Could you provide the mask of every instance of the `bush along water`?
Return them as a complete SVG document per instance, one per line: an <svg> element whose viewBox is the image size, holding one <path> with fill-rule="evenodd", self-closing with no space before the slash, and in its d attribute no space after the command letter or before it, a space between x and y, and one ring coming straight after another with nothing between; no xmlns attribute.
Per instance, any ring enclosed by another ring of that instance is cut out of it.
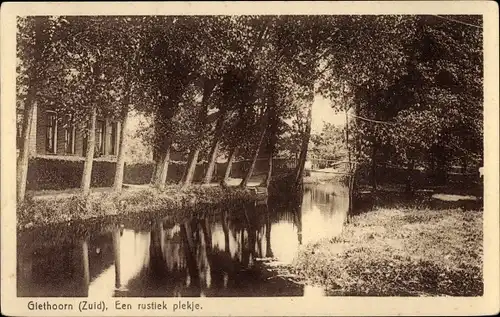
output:
<svg viewBox="0 0 500 317"><path fill-rule="evenodd" d="M23 229L70 221L83 220L108 216L127 216L133 214L139 214L174 215L179 213L184 214L184 210L197 210L210 205L235 205L253 202L257 197L255 193L247 189L195 186L182 191L176 186L169 186L162 190L150 188L138 190L124 191L120 193L95 193L87 196L75 195L68 198L55 198L35 199L28 197L17 209L17 221L18 229Z"/></svg>

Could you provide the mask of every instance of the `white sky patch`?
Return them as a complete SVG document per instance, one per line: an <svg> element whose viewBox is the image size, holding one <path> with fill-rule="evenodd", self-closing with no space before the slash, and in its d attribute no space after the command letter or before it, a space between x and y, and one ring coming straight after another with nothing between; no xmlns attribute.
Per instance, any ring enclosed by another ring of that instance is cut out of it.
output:
<svg viewBox="0 0 500 317"><path fill-rule="evenodd" d="M332 109L330 100L326 99L320 95L316 95L313 103L312 110L312 133L321 132L322 129L325 123L329 123L333 124L337 126L341 126L345 125L345 113L341 112L337 112Z"/></svg>
<svg viewBox="0 0 500 317"><path fill-rule="evenodd" d="M141 123L147 123L152 124L152 120L149 119L144 115L137 111L133 110L129 113L129 119L126 130L131 133L134 133L139 127Z"/></svg>

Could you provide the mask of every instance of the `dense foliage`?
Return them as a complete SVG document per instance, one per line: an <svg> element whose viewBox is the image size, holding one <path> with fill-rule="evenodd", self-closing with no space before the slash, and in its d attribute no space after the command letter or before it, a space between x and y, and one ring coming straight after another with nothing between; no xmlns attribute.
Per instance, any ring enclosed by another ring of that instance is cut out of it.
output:
<svg viewBox="0 0 500 317"><path fill-rule="evenodd" d="M252 173L259 153L269 156L269 179L272 172L272 157L278 153L298 157L296 181L300 183L310 141L316 144L315 151L328 152L328 157L339 157L333 144L311 136L311 107L315 95L320 94L330 99L334 108L349 113L349 151L360 164L383 162L411 168L421 165L441 171L458 160L467 165L479 164L482 159L482 41L481 18L476 16L458 16L451 20L442 16L167 16L23 17L18 19L18 106L23 107L27 118L34 102L50 104L59 111L75 114L79 121L88 121L89 149L93 148L92 123L97 112L126 121L129 112L133 110L153 119L153 126L142 129L144 141L152 146L155 163L154 182L160 188L165 185L171 150L186 155L188 161L181 182L184 188L192 182L197 163L202 159L209 163L203 182L210 183L217 157L228 156L228 170L235 156L253 160L242 182L243 187ZM82 180L82 190L88 190L92 161L93 154L89 150ZM116 175L123 175L123 161L121 153ZM28 163L21 154L19 167ZM20 171L17 182L26 182ZM115 186L121 188L121 180L115 178Z"/></svg>
<svg viewBox="0 0 500 317"><path fill-rule="evenodd" d="M369 49L357 49L359 55L356 59L333 60L349 72L336 75L333 68L326 77L324 93L334 99L339 110L349 111L351 118L349 126L352 135L350 147L361 164L371 163L374 176L376 165L392 165L411 170L418 167L435 171L437 183L445 182L446 172L453 164L462 166L464 171L471 167L482 166L483 141L483 73L481 16L455 17L451 20L445 17L435 16L387 17L378 16L364 19L364 23L372 26L370 32L357 34L354 42L370 41ZM388 30L388 25L395 25L392 31ZM372 49L380 51L381 55L373 53ZM353 71L359 75L352 77ZM371 33L374 29L377 35Z"/></svg>

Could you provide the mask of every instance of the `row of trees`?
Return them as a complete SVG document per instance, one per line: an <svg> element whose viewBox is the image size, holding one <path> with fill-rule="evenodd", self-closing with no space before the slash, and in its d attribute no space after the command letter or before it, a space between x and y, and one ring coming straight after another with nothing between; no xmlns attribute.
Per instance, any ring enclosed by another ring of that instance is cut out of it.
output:
<svg viewBox="0 0 500 317"><path fill-rule="evenodd" d="M255 158L241 184L245 186L252 174L258 151L268 139L271 156L276 138L266 136L279 134L280 122L301 105L302 100L311 99L312 91L293 73L301 67L302 57L296 52L289 54L277 34L271 34L274 24L281 24L277 19L257 17L157 17L34 17L20 18L18 22L18 106L24 109L23 143L18 162L18 197L24 198L29 150L28 136L36 103L51 105L61 114L71 114L87 127L87 150L81 185L83 193L89 192L94 152L96 117L101 114L122 120L120 143L115 175L114 188L119 191L122 186L126 140L125 136L128 114L132 108L153 117L154 125L150 140L154 148L154 158L157 163L153 183L160 188L165 187L170 151L174 147L189 151L187 166L182 181L182 188L191 183L201 149L209 143L209 167L203 183L210 183L219 149L223 143L228 148L230 161L238 151ZM314 45L299 52L311 59L316 53ZM216 126L212 127L209 115L215 111L217 118ZM290 25L282 21L282 27L276 31L289 32Z"/></svg>
<svg viewBox="0 0 500 317"><path fill-rule="evenodd" d="M434 131L441 131L447 125L457 129L456 123L468 117L475 124L470 133L477 133L481 120L476 113L482 97L479 88L482 76L481 39L477 31L459 27L437 17L421 16L90 16L58 16L54 17L24 17L18 19L18 106L24 109L22 148L19 155L17 183L19 200L24 198L29 150L29 129L35 103L52 105L58 112L71 114L87 127L87 150L81 186L83 192L88 194L94 153L96 117L101 114L118 118L122 125L114 188L121 191L125 156L127 118L132 109L153 118L154 125L143 137L152 144L156 166L153 183L160 189L165 186L171 149L189 152L188 160L182 182L182 188L191 185L196 164L202 156L209 162L203 183L211 182L216 159L223 151L228 157L228 171L236 155L251 158L252 162L241 184L245 187L252 174L260 150L265 148L269 158L268 185L272 171L272 157L284 143L300 144L299 161L294 178L299 183L303 173L311 131L312 103L317 92L331 99L333 107L340 111L355 108L354 113L370 118L396 122L393 128L385 129L359 121L350 126L358 132L355 142L361 161L371 147L375 155L389 143L396 149L411 149L399 155L410 161L440 142L426 133L414 134L419 122ZM431 127L426 122L434 119L441 129ZM444 115L452 115L457 119L451 123ZM417 146L423 142L429 147Z"/></svg>

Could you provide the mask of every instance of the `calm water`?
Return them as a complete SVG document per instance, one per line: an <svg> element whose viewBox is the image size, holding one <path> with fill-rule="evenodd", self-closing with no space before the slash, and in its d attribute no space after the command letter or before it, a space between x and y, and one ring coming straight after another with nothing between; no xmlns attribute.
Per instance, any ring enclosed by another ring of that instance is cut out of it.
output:
<svg viewBox="0 0 500 317"><path fill-rule="evenodd" d="M272 264L289 263L294 259L300 246L325 237L332 237L340 233L347 213L348 205L348 190L340 185L327 184L304 187L303 201L284 205L270 201L266 204L242 207L237 210L227 210L177 223L170 221L166 218L142 223L116 220L95 224L66 225L18 234L18 296L132 296L136 297L205 296L229 297L234 296L323 296L323 291L319 288L301 285L277 276Z"/></svg>

